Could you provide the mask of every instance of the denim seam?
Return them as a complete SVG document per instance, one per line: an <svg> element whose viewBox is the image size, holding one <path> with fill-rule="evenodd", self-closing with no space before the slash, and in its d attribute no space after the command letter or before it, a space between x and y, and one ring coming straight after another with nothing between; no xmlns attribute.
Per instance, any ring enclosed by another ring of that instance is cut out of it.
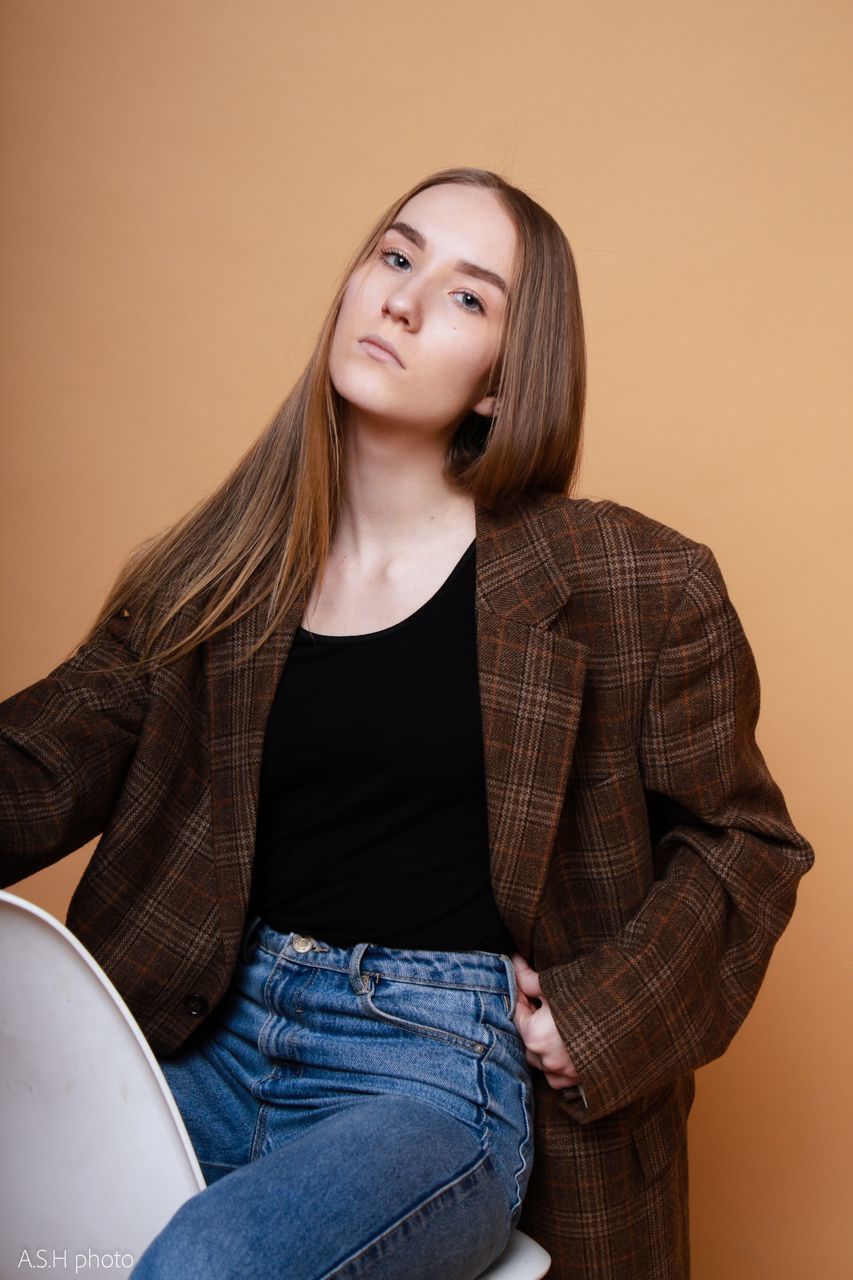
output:
<svg viewBox="0 0 853 1280"><path fill-rule="evenodd" d="M396 1232L415 1217L422 1214L426 1206L453 1189L460 1182L474 1174L486 1163L495 1163L490 1154L487 1152L482 1154L476 1162L456 1175L451 1181L444 1184L425 1200L420 1201L389 1226L352 1254L335 1265L331 1270L324 1273L317 1280L334 1280L348 1269L363 1255L388 1236Z"/></svg>
<svg viewBox="0 0 853 1280"><path fill-rule="evenodd" d="M249 1147L249 1162L256 1160L267 1133L267 1123L271 1106L256 1094L257 1089L276 1077L280 1069L274 1065L263 1077L254 1079L249 1089L251 1096L258 1101L259 1106L251 1141ZM267 1058L262 1047L264 1033L277 1016L271 1008L268 996L268 990L275 969L275 965L264 983L263 994L264 1004L267 1010L267 1016L258 1032L257 1047L262 1057Z"/></svg>
<svg viewBox="0 0 853 1280"><path fill-rule="evenodd" d="M259 1030L257 1044L258 1050L263 1056L270 1058L264 1048L264 1043L268 1042L271 1029L277 1022L282 1020L282 1015L276 1012L273 1007L271 992L276 976L279 972L283 961L288 958L282 954L278 955L263 985L263 1002L267 1012L267 1016ZM260 1081L255 1081L252 1087L253 1097L256 1085L274 1078L278 1071L279 1067L275 1067ZM301 1076L303 1071L303 1065L297 1060L293 1060L292 1065L294 1074ZM312 966L315 970L310 979L310 984L316 980L316 967ZM285 1035L285 1040L290 1041L292 1032L288 1030ZM298 1026L292 1029L298 1034ZM297 1008L297 1014L302 1013L301 1009Z"/></svg>
<svg viewBox="0 0 853 1280"><path fill-rule="evenodd" d="M480 1090L483 1101L482 1139L485 1150L491 1154L497 1167L498 1157L492 1142L489 1124L489 1117L492 1113L492 1098L488 1082L488 1076L485 1060L481 1068L480 1082ZM497 1041L492 1036L488 1053L483 1055L484 1060L489 1058ZM481 1019L483 1019L484 1012L481 1008Z"/></svg>
<svg viewBox="0 0 853 1280"><path fill-rule="evenodd" d="M525 1128L524 1134L520 1140L517 1153L519 1162L514 1177L516 1189L515 1201L510 1211L514 1224L522 1206L524 1198L521 1185L522 1179L531 1162L529 1158L531 1135L531 1127L529 1122L527 1102L532 1098L532 1087L523 1082L519 1082L519 1089L521 1097Z"/></svg>
<svg viewBox="0 0 853 1280"><path fill-rule="evenodd" d="M269 1104L262 1102L259 1107L252 1139L249 1150L249 1164L259 1157L262 1145L266 1137L268 1116L270 1112Z"/></svg>
<svg viewBox="0 0 853 1280"><path fill-rule="evenodd" d="M509 1171L515 1186L515 1197L511 1198L503 1179L499 1181L506 1197L510 1219L517 1222L522 1201L520 1185L520 1179L527 1165L527 1161L521 1154L523 1144L529 1139L530 1129L528 1122L524 1093L524 1085L520 1084L525 1131L519 1142L518 1155L521 1159L520 1167ZM488 1076L483 1062L482 1086L486 1101L483 1128L485 1149L491 1154L496 1167L499 1167L499 1155L493 1144L493 1138L488 1124L485 1119L491 1112L491 1095L488 1085ZM483 1056L487 1059L497 1041L496 1037L497 1029L491 1026L489 1030L493 1033L489 1052ZM498 1063L496 1070L504 1070Z"/></svg>
<svg viewBox="0 0 853 1280"><path fill-rule="evenodd" d="M267 1011L267 1015L259 1030L257 1040L258 1051L266 1058L263 1046L265 1039L265 1033L274 1021L276 1016L271 1005L270 990L274 974L277 967L277 962L271 968L264 982L262 990L262 997L264 1005ZM271 1078L273 1071L264 1077L265 1081ZM254 1097L254 1088L258 1081L254 1081L252 1087L252 1092ZM255 1131L257 1134L257 1122Z"/></svg>

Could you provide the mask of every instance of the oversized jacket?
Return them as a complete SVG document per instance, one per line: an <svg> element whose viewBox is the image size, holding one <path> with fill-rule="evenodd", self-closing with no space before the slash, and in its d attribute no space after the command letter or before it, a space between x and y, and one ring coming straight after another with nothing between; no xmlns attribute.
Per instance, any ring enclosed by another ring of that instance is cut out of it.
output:
<svg viewBox="0 0 853 1280"><path fill-rule="evenodd" d="M534 1068L535 1158L520 1225L553 1256L550 1280L686 1280L689 1274L686 1127L697 1067L722 1054L753 1003L774 946L793 910L799 877L813 864L813 849L795 827L755 739L760 687L752 652L711 549L668 526L616 502L534 491L497 512L476 507L476 619L491 876L497 906L519 950L534 968L583 1084L558 1091ZM0 704L0 884L9 885L102 835L70 903L67 923L117 985L159 1057L175 1051L212 1011L230 983L246 921L266 717L306 600L302 598L250 663L233 670L233 659L262 634L261 606L172 666L145 676L128 672L128 659L139 652L138 620L124 607L51 673ZM97 664L120 664L117 674L96 674Z"/></svg>

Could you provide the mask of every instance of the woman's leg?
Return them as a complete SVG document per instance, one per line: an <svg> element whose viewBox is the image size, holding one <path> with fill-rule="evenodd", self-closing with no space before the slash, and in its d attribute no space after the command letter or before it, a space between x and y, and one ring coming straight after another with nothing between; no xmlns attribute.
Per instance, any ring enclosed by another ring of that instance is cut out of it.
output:
<svg viewBox="0 0 853 1280"><path fill-rule="evenodd" d="M142 1256L133 1274L138 1280L284 1276L296 1280L368 1275L385 1280L407 1277L474 1278L500 1254L519 1215L532 1159L532 1095L524 1049L511 1017L516 995L511 961L488 953L440 953L395 951L373 946L340 949L262 927L222 1006L197 1044L162 1063L209 1185L182 1207Z"/></svg>
<svg viewBox="0 0 853 1280"><path fill-rule="evenodd" d="M145 1253L133 1272L134 1280L272 1280L338 1280L368 1276L391 1280L472 1280L495 1259L507 1237L507 1200L491 1156L482 1149L474 1133L447 1113L401 1094L374 1097L326 1117L285 1145L234 1171L186 1202Z"/></svg>

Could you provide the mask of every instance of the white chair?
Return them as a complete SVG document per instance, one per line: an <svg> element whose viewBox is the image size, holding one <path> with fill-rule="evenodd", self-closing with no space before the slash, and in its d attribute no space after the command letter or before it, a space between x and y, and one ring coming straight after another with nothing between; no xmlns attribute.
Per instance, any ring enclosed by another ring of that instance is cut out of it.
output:
<svg viewBox="0 0 853 1280"><path fill-rule="evenodd" d="M38 1268L76 1273L104 1267L125 1275L178 1208L206 1185L183 1120L155 1056L124 1000L96 960L60 921L26 900L0 890L0 1131L2 1135L2 1203L0 1209L0 1269L5 1277ZM518 1229L501 1257L482 1275L481 1280L541 1280L550 1267L550 1254Z"/></svg>

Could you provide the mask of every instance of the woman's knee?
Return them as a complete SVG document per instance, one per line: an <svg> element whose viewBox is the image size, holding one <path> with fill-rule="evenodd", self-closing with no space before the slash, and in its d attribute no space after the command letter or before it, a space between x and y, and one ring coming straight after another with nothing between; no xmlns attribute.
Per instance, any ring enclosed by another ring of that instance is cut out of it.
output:
<svg viewBox="0 0 853 1280"><path fill-rule="evenodd" d="M218 1181L186 1202L143 1255L133 1275L139 1280L261 1277L280 1273L307 1280L316 1276L353 1275L369 1265L380 1275L419 1275L426 1258L441 1258L443 1273L452 1277L467 1260L485 1265L501 1251L509 1232L508 1204L494 1161L479 1134L449 1113L404 1095L386 1095L358 1102L318 1121L310 1130Z"/></svg>
<svg viewBox="0 0 853 1280"><path fill-rule="evenodd" d="M206 1212L206 1192L200 1191L182 1205L141 1255L131 1273L134 1280L171 1280L179 1275L182 1280L208 1280L219 1273L216 1265L218 1252L216 1239Z"/></svg>

